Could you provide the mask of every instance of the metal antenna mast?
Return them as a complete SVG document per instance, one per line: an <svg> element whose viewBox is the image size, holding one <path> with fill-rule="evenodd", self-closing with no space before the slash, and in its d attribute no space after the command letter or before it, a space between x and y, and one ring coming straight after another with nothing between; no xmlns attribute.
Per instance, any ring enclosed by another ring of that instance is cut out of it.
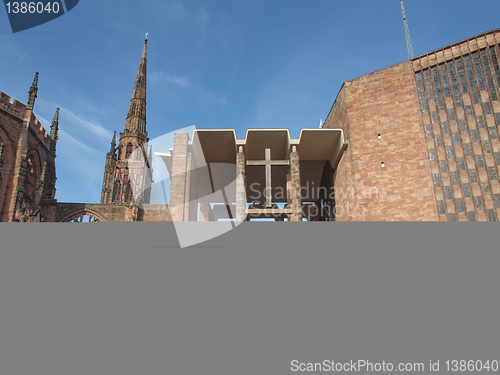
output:
<svg viewBox="0 0 500 375"><path fill-rule="evenodd" d="M401 4L402 13L404 22L405 33L406 37L406 41L408 54L408 58L410 59L414 57L414 54L411 40L409 28L406 16L403 0L400 0Z"/></svg>

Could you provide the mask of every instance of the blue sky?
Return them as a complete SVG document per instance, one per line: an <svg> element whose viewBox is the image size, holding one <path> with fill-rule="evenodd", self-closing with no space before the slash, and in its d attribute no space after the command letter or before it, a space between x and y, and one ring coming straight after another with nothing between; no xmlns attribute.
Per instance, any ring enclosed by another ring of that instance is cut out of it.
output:
<svg viewBox="0 0 500 375"><path fill-rule="evenodd" d="M146 32L148 32L147 128L150 140L172 131L194 125L198 128L235 128L239 138L243 138L247 128L289 128L292 136L296 138L303 127L318 127L320 119L325 119L343 82L405 60L407 54L400 2L396 0L256 0L250 1L230 0L147 0L81 0L73 10L60 18L32 29L13 34L8 23L6 11L0 8L0 91L25 104L35 71L40 71L38 96L34 112L48 130L56 108L60 106L60 133L56 163L58 180L56 198L61 202L99 202L105 158L114 130L120 133L123 129ZM406 0L405 4L415 55L422 54L489 30L499 28L500 1L496 0Z"/></svg>

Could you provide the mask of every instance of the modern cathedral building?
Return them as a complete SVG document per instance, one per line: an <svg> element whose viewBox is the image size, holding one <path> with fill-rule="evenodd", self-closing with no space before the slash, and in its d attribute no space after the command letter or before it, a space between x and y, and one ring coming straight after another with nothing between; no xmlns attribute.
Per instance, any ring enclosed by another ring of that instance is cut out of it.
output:
<svg viewBox="0 0 500 375"><path fill-rule="evenodd" d="M28 104L12 103L7 95L0 92L0 221L197 221L227 219L273 218L279 221L497 221L500 216L500 185L498 179L500 160L500 66L500 29L484 33L344 83L322 127L318 129L302 129L298 139L291 138L287 129L249 129L244 139L238 139L232 129L195 130L193 134L175 133L173 149L154 153L162 158L170 173L170 204L149 204L153 177L151 148L147 149L146 110L147 44L146 40L124 128L117 141L115 133L105 162L101 199L100 204L60 203L55 200L55 155L58 127L58 110L48 135L32 113L37 91L37 75L29 92Z"/></svg>

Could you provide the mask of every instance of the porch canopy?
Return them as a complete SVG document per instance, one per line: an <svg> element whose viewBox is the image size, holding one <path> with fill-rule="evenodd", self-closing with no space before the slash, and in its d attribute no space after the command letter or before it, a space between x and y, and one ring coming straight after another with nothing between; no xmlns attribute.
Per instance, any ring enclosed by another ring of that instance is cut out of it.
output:
<svg viewBox="0 0 500 375"><path fill-rule="evenodd" d="M286 176L289 172L289 166L284 162L289 160L294 145L299 156L301 185L303 188L301 193L303 202L319 200L317 195L327 160L331 166L335 170L347 145L341 129L321 129L310 128L302 129L298 139L292 139L288 129L248 129L245 139L237 139L234 129L198 129L194 130L189 143L197 169L217 163L232 164L236 165L236 157L241 145L246 158L246 193L248 202L265 202L266 174L266 148L268 151L271 167L271 187L273 202L287 202L286 191ZM172 159L176 149L169 152L155 152L155 155L161 156L172 176Z"/></svg>

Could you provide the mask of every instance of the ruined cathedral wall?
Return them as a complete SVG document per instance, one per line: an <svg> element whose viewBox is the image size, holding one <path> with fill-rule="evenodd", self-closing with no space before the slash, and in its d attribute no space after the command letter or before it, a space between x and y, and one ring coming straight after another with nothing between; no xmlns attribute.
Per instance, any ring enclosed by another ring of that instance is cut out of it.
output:
<svg viewBox="0 0 500 375"><path fill-rule="evenodd" d="M9 95L0 92L0 143L4 144L2 152L3 158L0 186L0 221L8 221L8 213L13 186L14 176L14 171L19 131L22 124L22 117L24 114L25 106L17 101L11 104Z"/></svg>
<svg viewBox="0 0 500 375"><path fill-rule="evenodd" d="M132 204L125 203L99 204L77 203L57 203L57 204L46 208L44 217L49 221L61 222L70 221L84 214L90 215L96 218L100 221L172 221L172 219L168 205L162 204L147 204L139 206Z"/></svg>
<svg viewBox="0 0 500 375"><path fill-rule="evenodd" d="M0 91L0 143L4 143L3 150L3 163L1 175L0 190L0 221L9 221L9 209L11 205L11 195L16 186L18 178L15 174L15 167L18 145L26 109L26 105L15 100L11 103L11 97ZM36 160L37 175L41 176L44 164L47 160L49 151L50 141L50 136L33 114L30 120L30 129L28 137L28 153L33 153L37 155Z"/></svg>
<svg viewBox="0 0 500 375"><path fill-rule="evenodd" d="M131 204L99 204L77 203L58 203L57 206L54 221L58 222L63 221L70 221L81 214L85 214L95 216L100 221L137 221L139 208L135 205Z"/></svg>
<svg viewBox="0 0 500 375"><path fill-rule="evenodd" d="M139 207L138 217L138 221L172 221L172 217L170 211L169 206L165 204L146 204Z"/></svg>

